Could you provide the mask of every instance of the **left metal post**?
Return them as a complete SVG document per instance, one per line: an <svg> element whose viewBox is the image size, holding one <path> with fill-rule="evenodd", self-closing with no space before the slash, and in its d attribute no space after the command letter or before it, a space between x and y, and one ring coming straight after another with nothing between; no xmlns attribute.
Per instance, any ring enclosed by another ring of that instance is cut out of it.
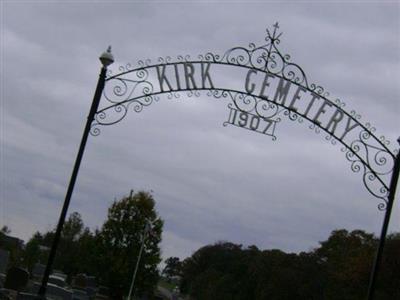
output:
<svg viewBox="0 0 400 300"><path fill-rule="evenodd" d="M95 92L89 114L86 123L79 148L72 173L63 205L50 252L40 288L38 292L38 299L45 299L47 285L49 277L55 257L57 249L60 239L62 230L70 202L82 158L90 130L91 124L98 109L102 93L105 85L107 66L111 64L114 60L111 51L111 46L99 58L103 65L100 73Z"/></svg>

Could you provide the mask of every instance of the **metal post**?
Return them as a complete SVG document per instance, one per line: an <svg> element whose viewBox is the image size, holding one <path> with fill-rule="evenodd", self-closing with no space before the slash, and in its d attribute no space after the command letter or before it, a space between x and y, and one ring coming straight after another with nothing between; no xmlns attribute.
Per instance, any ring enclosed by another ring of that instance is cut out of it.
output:
<svg viewBox="0 0 400 300"><path fill-rule="evenodd" d="M133 290L135 280L139 265L141 259L142 253L144 246L146 236L149 230L150 230L149 225L150 224L146 224L146 227L142 238L142 242L138 257L133 275L131 284L127 300L131 300L131 296L133 296L134 295Z"/></svg>
<svg viewBox="0 0 400 300"><path fill-rule="evenodd" d="M371 273L368 290L367 300L373 300L374 296L377 276L381 265L382 256L386 238L389 223L392 209L395 198L395 194L400 170L400 150L395 159L394 164L392 176L389 189L388 201L386 209L385 216L382 227L378 248L374 262L373 268ZM400 145L400 137L398 141Z"/></svg>
<svg viewBox="0 0 400 300"><path fill-rule="evenodd" d="M46 290L48 281L61 235L62 230L65 220L71 197L74 187L82 158L85 148L91 125L98 108L102 92L104 88L106 76L107 66L113 62L113 58L111 52L111 46L108 50L101 55L100 59L103 65L100 73L91 107L86 123L80 145L77 155L67 191L55 234L46 267L38 294L38 299L45 299Z"/></svg>

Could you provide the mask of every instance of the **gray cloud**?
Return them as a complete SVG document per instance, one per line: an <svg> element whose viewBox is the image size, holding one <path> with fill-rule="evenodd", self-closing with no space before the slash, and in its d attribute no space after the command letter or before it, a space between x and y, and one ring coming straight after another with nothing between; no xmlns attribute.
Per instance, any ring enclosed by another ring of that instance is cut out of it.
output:
<svg viewBox="0 0 400 300"><path fill-rule="evenodd" d="M113 68L118 73L118 63L134 63L140 59L189 54L193 56L210 51L220 53L234 46L265 42L265 28L279 20L284 33L280 45L283 52L291 54L291 60L302 66L311 82L322 84L334 97L339 97L378 128L378 134L384 134L394 142L399 134L398 116L399 112L399 11L396 3L273 3L153 2L149 3L107 2L43 2L37 3L7 2L3 5L1 33L2 44L1 145L1 224L8 224L15 234L26 239L36 230L47 230L56 224L79 141L95 86L99 67L97 56L111 43L117 62ZM185 257L202 245L220 240L228 240L245 244L255 244L263 248L281 248L288 251L301 251L314 247L335 228L361 228L378 233L383 215L376 209L378 202L363 187L360 174L353 174L338 145L332 146L305 125L283 120L277 129L278 141L237 128L221 126L228 116L227 102L204 97L187 99L183 96L175 100L163 99L138 114L131 111L125 121L111 127L103 127L100 137L90 137L69 211L80 211L86 224L94 228L100 226L106 217L107 209L113 199L127 194L131 188L153 190L159 212L165 220L163 251L165 257L173 255ZM390 230L400 230L399 213L395 208Z"/></svg>

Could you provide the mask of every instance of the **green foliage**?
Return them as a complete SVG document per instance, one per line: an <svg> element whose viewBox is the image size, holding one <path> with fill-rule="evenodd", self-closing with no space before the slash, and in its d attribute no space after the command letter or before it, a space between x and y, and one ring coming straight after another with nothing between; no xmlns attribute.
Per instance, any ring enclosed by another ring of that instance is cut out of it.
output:
<svg viewBox="0 0 400 300"><path fill-rule="evenodd" d="M45 258L43 252L41 249L41 245L43 244L43 239L42 235L38 232L36 232L28 242L26 245L25 250L23 256L23 263L31 273L33 266L37 263L45 263L47 256Z"/></svg>
<svg viewBox="0 0 400 300"><path fill-rule="evenodd" d="M4 225L0 230L0 235L7 235L11 233L11 231L8 226Z"/></svg>
<svg viewBox="0 0 400 300"><path fill-rule="evenodd" d="M64 224L61 236L63 240L70 241L75 241L79 239L84 229L84 225L80 214L76 212L73 212L69 217L68 219Z"/></svg>
<svg viewBox="0 0 400 300"><path fill-rule="evenodd" d="M181 286L181 290L198 300L230 299L235 300L260 300L264 299L273 300L305 300L313 299L336 300L357 300L365 298L372 264L376 249L377 241L373 235L360 230L349 232L345 230L337 230L332 232L328 240L321 242L319 247L309 252L304 252L297 254L283 252L279 250L269 250L261 251L255 246L244 248L240 245L225 242L202 247L191 256L183 261ZM386 245L377 294L377 299L384 300L400 299L400 257L400 234L393 234L388 237Z"/></svg>
<svg viewBox="0 0 400 300"><path fill-rule="evenodd" d="M254 246L246 247L227 242L221 242L203 247L182 262L176 257L167 258L163 274L168 277L181 276L180 290L198 300L229 299L236 300L307 300L311 299L338 300L356 300L365 298L372 264L378 241L373 235L360 230L349 231L341 229L333 231L327 240L320 242L320 246L311 251L297 254L288 253L278 250L261 250ZM78 213L72 213L65 223L54 267L63 271L70 277L82 272L96 276L100 284L109 286L113 299L118 299L127 294L138 257L146 224L152 223L152 230L145 238L144 249L135 283L135 296L151 296L159 279L157 266L160 262L160 244L163 222L155 210L155 203L152 195L146 192L131 193L129 196L113 202L108 212L108 216L101 229L92 232L86 227ZM385 245L382 264L378 279L376 296L376 300L387 300L400 299L400 233L388 235ZM11 251L12 265L22 264L30 270L36 262L45 263L52 242L54 231L43 233L36 232L28 242L24 251L17 246L18 239L6 237L10 231L6 226L0 230L0 242L2 247Z"/></svg>
<svg viewBox="0 0 400 300"><path fill-rule="evenodd" d="M382 267L378 279L378 290L376 294L376 300L391 299L400 299L400 244L400 233L394 233L389 235L388 236L385 245L382 260Z"/></svg>
<svg viewBox="0 0 400 300"><path fill-rule="evenodd" d="M165 266L162 272L168 279L170 279L175 276L180 276L181 274L182 263L178 257L169 257L169 258L165 260Z"/></svg>
<svg viewBox="0 0 400 300"><path fill-rule="evenodd" d="M350 232L346 230L337 230L332 232L328 240L320 243L322 246L315 251L318 258L323 264L326 275L330 283L326 285L325 294L326 299L360 299L364 297L368 286L369 277L375 252L377 246L377 242L372 234L368 234L361 230L357 230Z"/></svg>
<svg viewBox="0 0 400 300"><path fill-rule="evenodd" d="M146 224L150 222L152 229L150 233L145 236L144 250L140 262L135 284L136 295L152 294L159 278L158 274L157 267L161 260L159 244L161 240L163 222L157 214L153 197L150 193L140 191L113 203L108 212L108 218L99 233L99 240L100 241L99 250L100 258L98 266L102 269L101 278L112 290L119 290L127 294L129 289L134 269L137 261Z"/></svg>
<svg viewBox="0 0 400 300"><path fill-rule="evenodd" d="M85 228L81 217L79 213L75 212L68 217L64 224L54 264L54 269L60 269L68 275L68 281L70 281L73 275L90 271L93 269L90 265L92 262L92 251L95 249L94 244L95 244L94 237L88 228ZM46 264L49 252L54 236L55 228L54 230L43 234L36 232L28 242L24 253L23 260L24 266L31 270L36 262Z"/></svg>
<svg viewBox="0 0 400 300"><path fill-rule="evenodd" d="M151 223L151 231L146 235L144 247L135 283L136 295L152 294L158 279L157 265L161 262L159 244L161 240L163 222L155 210L155 201L150 193L141 191L113 202L108 211L108 217L101 229L91 233L89 228L85 227L80 214L75 212L70 215L64 225L54 264L54 269L61 270L68 275L68 282L74 276L80 273L84 273L96 276L98 283L109 287L114 299L120 298L128 293L133 273L137 260L146 223ZM46 248L50 250L55 230L44 233L36 232L28 242L23 257L23 265L31 270L36 262L46 263L48 254Z"/></svg>

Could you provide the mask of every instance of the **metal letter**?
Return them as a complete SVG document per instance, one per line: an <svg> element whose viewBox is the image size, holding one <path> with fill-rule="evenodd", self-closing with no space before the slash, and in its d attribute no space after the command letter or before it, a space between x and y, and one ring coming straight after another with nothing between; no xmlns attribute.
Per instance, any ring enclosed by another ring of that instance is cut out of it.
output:
<svg viewBox="0 0 400 300"><path fill-rule="evenodd" d="M270 120L264 119L264 120L267 124L267 125L263 131L262 132L263 134L267 134L268 136L267 130L268 132L268 130L274 122Z"/></svg>
<svg viewBox="0 0 400 300"><path fill-rule="evenodd" d="M192 63L184 63L185 78L186 82L186 87L187 89L191 89L190 85L190 81L193 87L192 89L197 89L197 87L194 78L194 67Z"/></svg>
<svg viewBox="0 0 400 300"><path fill-rule="evenodd" d="M158 78L160 86L161 93L162 92L164 92L163 86L164 80L168 86L169 90L172 90L172 87L170 83L165 75L165 72L166 66L164 65L160 66L156 66ZM161 67L161 71L160 69Z"/></svg>
<svg viewBox="0 0 400 300"><path fill-rule="evenodd" d="M250 94L254 92L255 86L255 85L256 84L252 83L249 88L250 75L253 73L257 74L257 71L253 69L250 69L247 74L246 78L245 87L246 92Z"/></svg>
<svg viewBox="0 0 400 300"><path fill-rule="evenodd" d="M269 78L272 77L270 78L275 78L275 76L271 74L267 73L265 73L264 81L263 82L259 96L262 98L267 99L266 95L264 95L265 88L270 86L269 82L268 81Z"/></svg>
<svg viewBox="0 0 400 300"><path fill-rule="evenodd" d="M240 120L238 121L238 125L242 127L243 127L247 126L248 118L248 114L245 112L241 112L239 115Z"/></svg>
<svg viewBox="0 0 400 300"><path fill-rule="evenodd" d="M312 97L311 101L308 106L304 114L307 117L308 114L315 101L316 100L321 98L317 95L318 94L312 93Z"/></svg>
<svg viewBox="0 0 400 300"><path fill-rule="evenodd" d="M344 115L342 111L341 111L338 107L332 116L326 127L326 130L332 134L334 134L338 123L342 120ZM333 126L333 127L331 131L329 130L332 124Z"/></svg>
<svg viewBox="0 0 400 300"><path fill-rule="evenodd" d="M179 77L178 66L177 64L174 65L175 73L176 80L177 86L177 90L181 90L180 79Z"/></svg>
<svg viewBox="0 0 400 300"><path fill-rule="evenodd" d="M359 125L357 122L355 124L351 125L350 124L352 119L349 116L348 119L346 126L345 131L341 137L340 139L343 140L343 139L347 134L350 131Z"/></svg>
<svg viewBox="0 0 400 300"><path fill-rule="evenodd" d="M299 86L298 87L298 88L295 93L291 102L288 108L294 110L292 111L297 111L297 109L294 105L296 101L300 99L300 92L304 92L308 90L307 89L303 87Z"/></svg>
<svg viewBox="0 0 400 300"><path fill-rule="evenodd" d="M205 82L207 78L211 89L215 88L214 87L214 86L211 79L209 72L210 67L210 63L202 63L201 66L201 70L202 84L202 88L206 88L205 86ZM204 65L206 65L206 68L204 68Z"/></svg>
<svg viewBox="0 0 400 300"><path fill-rule="evenodd" d="M232 121L230 123L234 125L235 125L236 118L237 112L237 110L232 108L231 107L230 117L232 113L233 110L233 114Z"/></svg>
<svg viewBox="0 0 400 300"><path fill-rule="evenodd" d="M253 114L250 124L250 129L253 130L257 130L259 126L260 122L260 118L258 116L254 115Z"/></svg>
<svg viewBox="0 0 400 300"><path fill-rule="evenodd" d="M288 95L289 89L291 84L290 81L288 81L282 78L280 78L273 101L276 102L277 102L278 98L278 96L283 106L285 104L287 95ZM285 83L286 81L286 85Z"/></svg>
<svg viewBox="0 0 400 300"><path fill-rule="evenodd" d="M321 116L320 115L325 113L326 112L325 108L326 106L330 106L331 108L332 104L331 103L325 100L324 102L319 109L314 118L313 121L320 126L321 126L321 122L317 119Z"/></svg>

